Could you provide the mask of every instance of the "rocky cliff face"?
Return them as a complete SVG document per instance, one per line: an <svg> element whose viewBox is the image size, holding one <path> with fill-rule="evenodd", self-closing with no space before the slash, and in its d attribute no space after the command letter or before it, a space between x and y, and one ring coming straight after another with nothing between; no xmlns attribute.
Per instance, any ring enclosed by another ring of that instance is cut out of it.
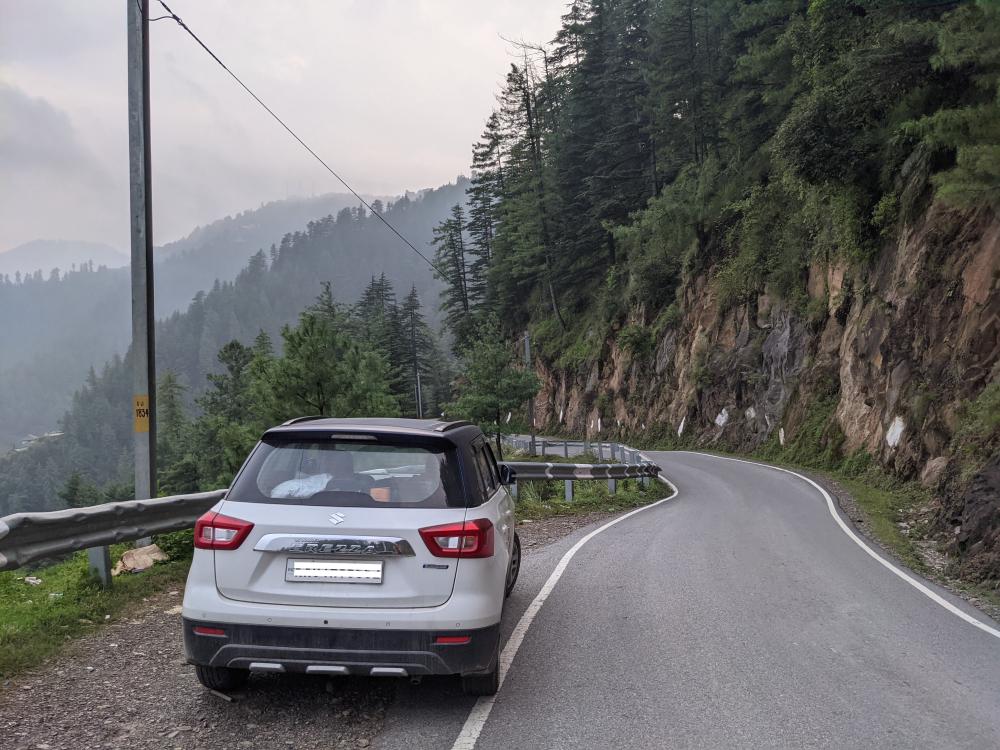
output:
<svg viewBox="0 0 1000 750"><path fill-rule="evenodd" d="M933 203L914 223L905 226L872 267L862 268L836 258L815 258L802 281L808 302L792 305L767 293L736 307L723 308L711 283L713 269L684 280L679 299L681 315L677 322L657 334L651 352L636 354L621 345L615 332L607 339L599 359L576 373L538 365L544 388L536 403L536 423L595 435L599 422L604 433L666 432L689 443L753 451L771 440L788 447L807 436L843 457L864 452L895 473L935 487L952 465L952 440L961 406L1000 378L1000 217L990 211L960 212ZM992 506L977 509L977 519L993 517L976 538L1000 536L1000 498L992 497ZM629 323L643 325L656 314L637 309ZM945 514L961 517L960 491Z"/></svg>

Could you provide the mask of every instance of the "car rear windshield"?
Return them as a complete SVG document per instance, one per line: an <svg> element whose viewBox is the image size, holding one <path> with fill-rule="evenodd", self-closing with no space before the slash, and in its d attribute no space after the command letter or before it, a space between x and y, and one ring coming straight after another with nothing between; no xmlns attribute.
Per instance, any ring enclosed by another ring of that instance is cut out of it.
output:
<svg viewBox="0 0 1000 750"><path fill-rule="evenodd" d="M257 448L231 490L229 499L240 502L261 502L274 504L392 508L465 506L465 500L454 448L443 442L396 441L380 437L369 439L307 439L266 438Z"/></svg>

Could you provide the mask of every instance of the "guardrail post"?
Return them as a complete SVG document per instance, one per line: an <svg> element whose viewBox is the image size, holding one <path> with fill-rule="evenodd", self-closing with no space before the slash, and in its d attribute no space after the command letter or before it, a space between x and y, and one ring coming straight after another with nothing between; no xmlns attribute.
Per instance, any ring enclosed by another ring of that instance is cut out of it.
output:
<svg viewBox="0 0 1000 750"><path fill-rule="evenodd" d="M511 485L511 493L514 500L518 500L519 490L519 485L517 480L515 479Z"/></svg>
<svg viewBox="0 0 1000 750"><path fill-rule="evenodd" d="M541 455L544 456L547 454L547 440L543 439L542 438L541 445Z"/></svg>
<svg viewBox="0 0 1000 750"><path fill-rule="evenodd" d="M564 457L568 459L569 457L569 442L568 440L564 440Z"/></svg>
<svg viewBox="0 0 1000 750"><path fill-rule="evenodd" d="M574 498L574 493L573 480L565 480L564 494L564 498L566 502L572 502Z"/></svg>
<svg viewBox="0 0 1000 750"><path fill-rule="evenodd" d="M100 583L105 588L109 587L111 583L110 569L111 569L109 548L107 546L88 548L88 565L89 571Z"/></svg>
<svg viewBox="0 0 1000 750"><path fill-rule="evenodd" d="M590 452L590 446L589 441L586 436L583 440L583 453L586 453L585 454Z"/></svg>
<svg viewBox="0 0 1000 750"><path fill-rule="evenodd" d="M603 442L599 440L597 444L598 454L598 459L603 462L604 457L603 450Z"/></svg>
<svg viewBox="0 0 1000 750"><path fill-rule="evenodd" d="M608 489L611 494L617 494L617 480L613 478L608 479Z"/></svg>

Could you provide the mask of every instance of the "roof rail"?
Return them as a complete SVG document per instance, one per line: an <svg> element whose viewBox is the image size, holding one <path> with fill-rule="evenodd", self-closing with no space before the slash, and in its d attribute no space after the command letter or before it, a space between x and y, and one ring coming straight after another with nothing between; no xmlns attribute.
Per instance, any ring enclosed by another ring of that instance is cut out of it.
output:
<svg viewBox="0 0 1000 750"><path fill-rule="evenodd" d="M305 416L291 419L284 422L281 426L286 426L295 424L307 421L310 421L324 418L323 415L313 415L311 416Z"/></svg>
<svg viewBox="0 0 1000 750"><path fill-rule="evenodd" d="M445 432L452 429L471 425L472 423L466 420L457 420L459 421L445 422L440 422L432 425L430 429L437 432Z"/></svg>

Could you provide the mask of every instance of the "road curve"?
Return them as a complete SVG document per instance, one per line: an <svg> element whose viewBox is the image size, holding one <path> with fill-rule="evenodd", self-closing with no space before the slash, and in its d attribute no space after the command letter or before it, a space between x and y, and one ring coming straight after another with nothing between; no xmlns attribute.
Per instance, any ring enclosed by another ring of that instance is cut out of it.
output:
<svg viewBox="0 0 1000 750"><path fill-rule="evenodd" d="M578 550L527 632L475 745L478 750L517 748L985 748L1000 747L1000 639L969 624L874 560L837 525L819 491L801 479L763 466L692 453L649 453L680 491L675 499L637 514L603 531ZM377 748L452 747L474 703L458 695L451 683L439 682L402 690ZM508 634L565 552L584 532L525 561L524 578L504 617ZM944 599L992 628L999 626L958 598L925 582Z"/></svg>

